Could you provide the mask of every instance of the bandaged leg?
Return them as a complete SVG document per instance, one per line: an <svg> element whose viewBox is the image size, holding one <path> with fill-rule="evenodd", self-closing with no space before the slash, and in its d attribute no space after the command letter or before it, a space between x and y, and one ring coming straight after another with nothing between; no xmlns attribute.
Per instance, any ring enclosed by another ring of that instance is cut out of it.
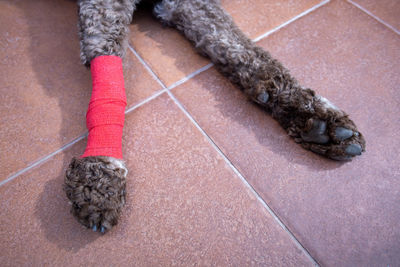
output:
<svg viewBox="0 0 400 267"><path fill-rule="evenodd" d="M93 90L87 114L87 126L89 133L86 150L80 158L74 158L67 169L64 184L64 189L71 204L71 211L80 223L91 229L104 233L117 224L122 208L125 203L125 194L127 170L122 160L122 150L121 146L126 102L121 58L117 56L100 56L92 60L91 69L93 84Z"/></svg>
<svg viewBox="0 0 400 267"><path fill-rule="evenodd" d="M92 81L93 85L92 94L86 118L89 132L88 140L86 149L82 157L95 156L107 156L122 159L122 137L124 122L124 114L126 103L126 99L123 76L122 61L120 57L116 56L100 56L91 61L91 67Z"/></svg>

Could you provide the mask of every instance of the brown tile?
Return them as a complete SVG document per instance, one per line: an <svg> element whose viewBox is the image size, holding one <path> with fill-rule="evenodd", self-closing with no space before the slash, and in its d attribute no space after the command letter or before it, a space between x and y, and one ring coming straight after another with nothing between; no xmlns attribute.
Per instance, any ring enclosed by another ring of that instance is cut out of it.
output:
<svg viewBox="0 0 400 267"><path fill-rule="evenodd" d="M348 112L365 135L367 142L367 153L349 163L343 164L325 159L303 149L289 138L274 120L248 101L239 91L212 68L172 91L200 125L296 235L302 243L321 264L329 266L394 266L400 262L400 229L398 225L400 218L400 209L396 209L400 200L399 136L400 128L400 90L400 56L398 52L400 37L356 8L343 1L332 1L328 5L293 23L259 43L283 62L304 85L310 86Z"/></svg>
<svg viewBox="0 0 400 267"><path fill-rule="evenodd" d="M308 0L290 1L262 0L221 0L222 4L224 8L233 18L235 22L246 35L253 39L263 34L289 20L301 13L324 1L321 0Z"/></svg>
<svg viewBox="0 0 400 267"><path fill-rule="evenodd" d="M209 60L199 55L195 50L191 43L184 38L178 31L172 28L162 26L158 21L154 19L149 11L140 9L134 13L133 22L130 28L131 30L131 36L130 40L133 47L138 53L142 57L155 73L167 87L191 73L208 64Z"/></svg>
<svg viewBox="0 0 400 267"><path fill-rule="evenodd" d="M37 168L0 187L0 234L2 238L0 260L3 266L18 265L55 265L60 266L101 265L130 266L167 266L171 265L234 266L300 266L311 265L303 253L295 246L287 233L283 231L255 197L244 185L200 133L180 111L167 95L163 95L127 115L124 137L124 153L129 170L127 203L119 225L103 237L82 227L69 214L66 198L61 190L64 170L72 155L78 155L83 151L85 142L79 142L69 150L59 154Z"/></svg>
<svg viewBox="0 0 400 267"><path fill-rule="evenodd" d="M131 43L134 48L164 83L169 86L209 63L209 60L199 55L188 41L179 32L172 28L164 27L156 20L151 15L151 11L140 9L135 13L131 27ZM223 5L246 34L253 38L268 31L292 18L310 8L321 1L314 0L288 1L281 2L272 0L255 0L243 1L235 0L233 1L223 1ZM240 12L241 8L246 11Z"/></svg>
<svg viewBox="0 0 400 267"><path fill-rule="evenodd" d="M79 45L76 22L76 3L72 1L1 1L0 6L0 44L1 48L0 53L0 90L2 98L0 127L0 159L2 166L0 173L0 181L34 161L57 149L85 132L85 115L91 91L91 81L90 72L81 65L79 59ZM129 106L137 103L161 88L150 76L139 61L130 52L125 61L125 77Z"/></svg>
<svg viewBox="0 0 400 267"><path fill-rule="evenodd" d="M127 108L131 107L137 104L151 96L157 92L163 89L161 85L152 77L148 71L132 52L128 50L124 59L123 65L124 71L124 77L125 87L127 98Z"/></svg>
<svg viewBox="0 0 400 267"><path fill-rule="evenodd" d="M400 32L400 1L396 0L378 0L380 1L372 0L352 0L361 6L390 25Z"/></svg>

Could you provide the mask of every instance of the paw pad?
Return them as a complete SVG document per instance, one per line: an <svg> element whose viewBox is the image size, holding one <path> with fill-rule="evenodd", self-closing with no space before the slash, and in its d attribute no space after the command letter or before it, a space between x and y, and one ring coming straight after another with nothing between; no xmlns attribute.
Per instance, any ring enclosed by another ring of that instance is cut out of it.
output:
<svg viewBox="0 0 400 267"><path fill-rule="evenodd" d="M335 130L335 134L336 138L340 141L342 141L351 137L352 135L353 137L353 131L345 128L343 127L337 127Z"/></svg>
<svg viewBox="0 0 400 267"><path fill-rule="evenodd" d="M346 154L350 155L351 156L361 155L362 149L362 147L358 144L350 144L345 150Z"/></svg>
<svg viewBox="0 0 400 267"><path fill-rule="evenodd" d="M302 139L306 142L310 142L320 144L325 144L329 141L329 137L326 134L327 125L326 122L319 120L313 120L313 124L312 128L309 132L305 133L301 133L301 135Z"/></svg>

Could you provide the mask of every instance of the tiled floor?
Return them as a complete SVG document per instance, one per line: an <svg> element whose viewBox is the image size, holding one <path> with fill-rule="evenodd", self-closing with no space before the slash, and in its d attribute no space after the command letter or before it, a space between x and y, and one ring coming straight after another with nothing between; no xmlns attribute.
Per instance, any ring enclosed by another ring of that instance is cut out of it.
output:
<svg viewBox="0 0 400 267"><path fill-rule="evenodd" d="M188 42L175 30L163 27L144 11L139 10L131 27L131 47L124 62L128 107L124 132L124 156L130 171L127 202L120 224L104 237L83 228L69 214L67 201L61 189L65 168L72 156L81 155L85 146L85 116L91 88L90 74L79 62L79 45L76 32L76 2L70 0L0 1L0 86L1 94L0 163L0 266L77 266L81 265L138 266L198 265L203 266L311 266L317 264L325 266L400 266L400 116L400 5L398 0L298 0L294 1L258 0L222 0L222 4L245 33L283 62L301 82L325 96L349 113L367 139L367 153L349 163L336 163L304 150L291 140L274 120L250 102L209 64L209 60L198 55Z"/></svg>

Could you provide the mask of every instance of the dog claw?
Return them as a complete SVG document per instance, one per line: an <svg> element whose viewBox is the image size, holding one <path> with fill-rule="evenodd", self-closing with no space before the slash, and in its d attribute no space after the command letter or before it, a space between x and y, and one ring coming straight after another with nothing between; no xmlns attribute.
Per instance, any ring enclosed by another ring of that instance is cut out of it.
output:
<svg viewBox="0 0 400 267"><path fill-rule="evenodd" d="M335 134L337 139L341 141L342 141L351 137L352 135L353 137L353 131L349 129L342 127L337 127L335 130Z"/></svg>
<svg viewBox="0 0 400 267"><path fill-rule="evenodd" d="M95 224L92 228L92 229L95 233L97 230L97 226Z"/></svg>
<svg viewBox="0 0 400 267"><path fill-rule="evenodd" d="M268 93L264 92L257 96L257 100L260 102L266 104L269 98L269 97Z"/></svg>
<svg viewBox="0 0 400 267"><path fill-rule="evenodd" d="M362 149L362 147L358 144L350 144L345 150L346 154L350 155L351 156L361 155Z"/></svg>

